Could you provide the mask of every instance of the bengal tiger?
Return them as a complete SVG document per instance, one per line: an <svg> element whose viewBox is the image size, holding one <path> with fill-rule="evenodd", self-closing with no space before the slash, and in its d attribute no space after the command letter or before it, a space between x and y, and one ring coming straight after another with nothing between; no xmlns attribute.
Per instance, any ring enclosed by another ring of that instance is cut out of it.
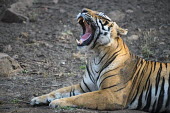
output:
<svg viewBox="0 0 170 113"><path fill-rule="evenodd" d="M77 46L80 51L84 51L91 54L87 59L86 70L82 81L78 84L67 87L62 88L47 94L37 97L33 98L31 101L31 105L44 104L49 104L50 107L54 108L58 106L62 107L65 106L76 107L80 107L99 110L111 110L130 109L134 109L152 112L170 112L170 63L164 63L149 61L143 59L135 55L130 52L127 46L121 38L120 35L126 35L128 31L120 27L107 16L103 13L84 8L77 16L77 22L81 25L83 30L83 34L77 42Z"/></svg>

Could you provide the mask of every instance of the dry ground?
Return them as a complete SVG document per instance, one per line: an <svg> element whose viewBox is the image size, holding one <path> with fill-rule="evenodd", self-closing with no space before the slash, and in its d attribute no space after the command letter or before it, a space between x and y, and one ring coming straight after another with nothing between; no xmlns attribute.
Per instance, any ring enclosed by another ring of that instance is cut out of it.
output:
<svg viewBox="0 0 170 113"><path fill-rule="evenodd" d="M30 18L31 22L23 23L15 23L9 24L0 22L0 52L5 52L17 60L21 65L24 70L16 76L6 77L0 77L0 112L11 113L24 113L28 112L33 113L52 113L56 111L52 110L45 106L37 107L31 107L28 103L32 97L44 94L59 88L77 83L81 80L83 74L85 62L85 56L78 53L75 40L81 34L81 28L76 21L76 15L85 7L95 10L104 12L114 20L122 27L128 29L129 31L128 35L123 37L132 52L146 59L164 62L170 62L170 38L169 40L170 32L170 1L168 0L85 0L59 0L57 4L52 4L49 2L40 2L40 0L36 0L32 6L28 7L26 11L18 10L22 13ZM90 113L94 112L99 113L97 111L70 109L64 110L55 110L58 112L79 112ZM135 111L130 111L126 110L124 111L116 111L112 113L124 113L137 112Z"/></svg>

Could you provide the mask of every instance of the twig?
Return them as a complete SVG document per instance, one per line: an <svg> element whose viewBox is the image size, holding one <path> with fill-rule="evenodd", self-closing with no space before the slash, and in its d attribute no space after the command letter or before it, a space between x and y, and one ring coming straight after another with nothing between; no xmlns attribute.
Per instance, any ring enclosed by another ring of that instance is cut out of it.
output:
<svg viewBox="0 0 170 113"><path fill-rule="evenodd" d="M56 85L46 86L42 86L42 88L54 87L58 87L62 85L60 84L61 85Z"/></svg>

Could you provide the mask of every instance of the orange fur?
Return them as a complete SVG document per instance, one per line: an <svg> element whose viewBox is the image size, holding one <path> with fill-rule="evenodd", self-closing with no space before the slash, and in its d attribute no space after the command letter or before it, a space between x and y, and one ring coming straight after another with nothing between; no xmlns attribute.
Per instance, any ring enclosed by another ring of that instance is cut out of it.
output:
<svg viewBox="0 0 170 113"><path fill-rule="evenodd" d="M114 110L127 108L132 109L138 109L140 110L157 112L164 111L169 111L170 95L169 89L166 87L169 87L170 67L170 63L161 63L157 62L147 61L132 54L131 53L126 45L120 37L120 35L126 35L128 31L120 27L114 22L110 21L103 17L98 15L100 13L89 9L83 9L81 12L92 16L90 17L95 20L97 19L101 21L101 24L108 22L107 26L110 26L109 37L110 42L107 44L101 46L98 42L93 48L94 54L88 60L86 73L83 80L81 84L79 84L54 91L46 95L34 98L31 102L32 105L42 103L47 103L49 100L51 107L62 106L67 106L88 108L92 109L105 110ZM158 97L152 97L156 91L157 88L157 93L159 93ZM152 99L157 104L156 107L153 107ZM159 103L163 103L162 108L157 108L159 107ZM164 96L163 95L168 97L163 97L162 101L160 96ZM167 92L167 94L161 94L161 92ZM143 97L147 98L145 101ZM90 46L95 42L91 42L93 43L88 46ZM166 102L169 105L165 105ZM91 79L92 81L86 80ZM93 83L95 85L92 87ZM149 105L149 100L151 102Z"/></svg>

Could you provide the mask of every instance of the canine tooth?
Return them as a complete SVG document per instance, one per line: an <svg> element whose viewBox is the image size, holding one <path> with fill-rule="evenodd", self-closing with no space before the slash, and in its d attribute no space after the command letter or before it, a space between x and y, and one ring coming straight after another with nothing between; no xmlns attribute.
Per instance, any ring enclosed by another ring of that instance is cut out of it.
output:
<svg viewBox="0 0 170 113"><path fill-rule="evenodd" d="M83 21L84 22L85 22L84 18Z"/></svg>
<svg viewBox="0 0 170 113"><path fill-rule="evenodd" d="M80 40L79 42L76 38L76 42L79 44L80 44Z"/></svg>
<svg viewBox="0 0 170 113"><path fill-rule="evenodd" d="M81 20L79 17L78 22Z"/></svg>

